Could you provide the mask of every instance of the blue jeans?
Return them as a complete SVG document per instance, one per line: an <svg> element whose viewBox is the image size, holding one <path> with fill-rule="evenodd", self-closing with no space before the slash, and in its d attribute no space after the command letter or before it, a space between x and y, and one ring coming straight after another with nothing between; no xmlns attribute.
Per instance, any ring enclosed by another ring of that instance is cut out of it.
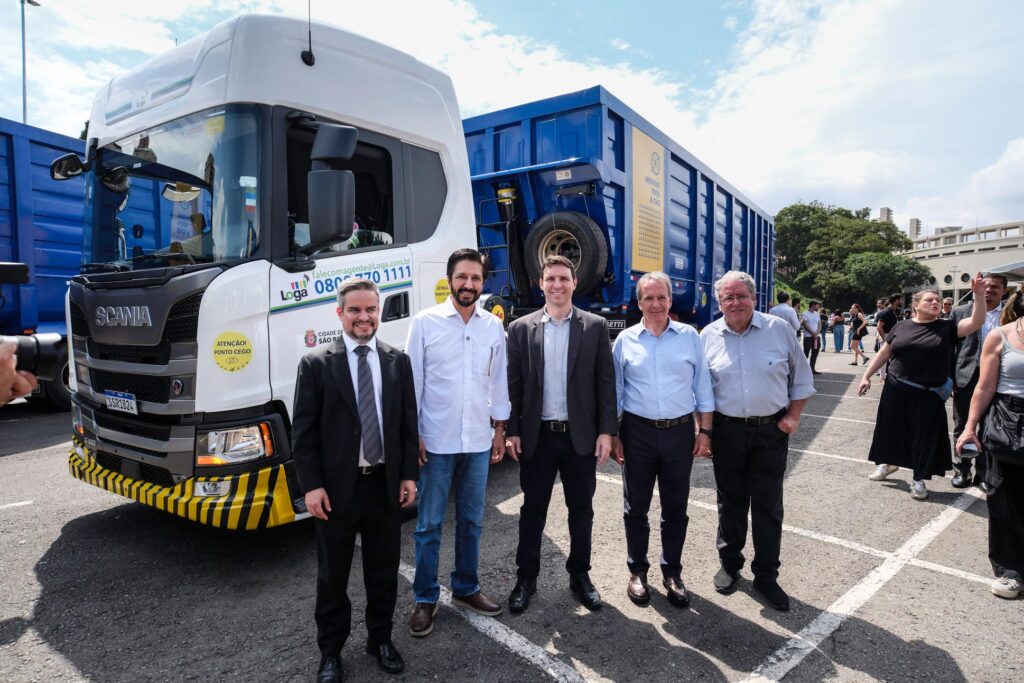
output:
<svg viewBox="0 0 1024 683"><path fill-rule="evenodd" d="M450 490L454 482L456 512L455 567L451 575L451 589L454 596L465 597L479 592L478 565L490 454L490 450L482 452L449 454L427 453L428 463L421 468L418 486L419 514L414 534L416 567L413 588L415 603L436 603L441 595L437 579L442 530Z"/></svg>
<svg viewBox="0 0 1024 683"><path fill-rule="evenodd" d="M839 352L843 350L844 342L844 326L836 325L834 328L834 343L835 351Z"/></svg>

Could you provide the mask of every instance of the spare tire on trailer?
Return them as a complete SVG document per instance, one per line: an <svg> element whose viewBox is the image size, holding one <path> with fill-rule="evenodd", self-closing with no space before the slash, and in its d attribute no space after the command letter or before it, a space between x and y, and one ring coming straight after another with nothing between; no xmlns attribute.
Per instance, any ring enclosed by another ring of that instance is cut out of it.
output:
<svg viewBox="0 0 1024 683"><path fill-rule="evenodd" d="M527 274L533 282L540 283L543 261L547 256L558 255L567 257L576 267L578 283L577 291L584 294L596 288L604 277L609 253L607 241L600 227L588 216L572 211L557 211L545 215L534 223L525 240L524 257Z"/></svg>

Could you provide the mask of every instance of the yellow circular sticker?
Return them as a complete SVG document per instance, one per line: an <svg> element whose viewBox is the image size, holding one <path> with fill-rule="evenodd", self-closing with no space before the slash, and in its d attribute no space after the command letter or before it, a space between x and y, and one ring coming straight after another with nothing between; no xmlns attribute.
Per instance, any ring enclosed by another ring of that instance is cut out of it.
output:
<svg viewBox="0 0 1024 683"><path fill-rule="evenodd" d="M500 321L504 322L506 313L504 307L500 305L497 305L492 308L490 312L497 317Z"/></svg>
<svg viewBox="0 0 1024 683"><path fill-rule="evenodd" d="M446 278L443 278L436 281L434 294L436 303L443 303L451 294L448 282Z"/></svg>
<svg viewBox="0 0 1024 683"><path fill-rule="evenodd" d="M703 307L707 305L707 294L702 287L701 296L701 306Z"/></svg>
<svg viewBox="0 0 1024 683"><path fill-rule="evenodd" d="M218 367L227 372L236 372L245 368L251 361L253 354L253 346L249 339L241 333L228 331L221 334L215 339L213 347L213 358Z"/></svg>

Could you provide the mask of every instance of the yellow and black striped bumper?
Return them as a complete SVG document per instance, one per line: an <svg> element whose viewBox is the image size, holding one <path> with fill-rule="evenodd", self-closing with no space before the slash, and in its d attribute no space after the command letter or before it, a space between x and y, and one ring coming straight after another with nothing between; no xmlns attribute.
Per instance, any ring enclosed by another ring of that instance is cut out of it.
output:
<svg viewBox="0 0 1024 683"><path fill-rule="evenodd" d="M221 477L201 477L187 479L170 488L131 478L100 466L91 456L89 450L79 439L75 438L69 461L70 473L78 479L108 491L158 509L202 524L233 530L254 530L282 525L295 521L296 517L292 504L284 465L278 465L253 472ZM230 482L229 492L216 498L195 495L195 484L203 482Z"/></svg>

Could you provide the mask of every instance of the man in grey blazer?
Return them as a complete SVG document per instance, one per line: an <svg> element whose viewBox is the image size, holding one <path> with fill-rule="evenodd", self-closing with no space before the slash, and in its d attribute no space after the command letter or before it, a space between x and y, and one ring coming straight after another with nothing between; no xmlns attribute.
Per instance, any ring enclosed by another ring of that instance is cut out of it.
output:
<svg viewBox="0 0 1024 683"><path fill-rule="evenodd" d="M545 308L513 322L508 329L508 387L512 410L506 429L506 453L519 462L524 501L520 512L517 582L508 599L511 613L527 610L539 574L541 543L555 476L560 474L568 512L570 551L566 564L572 592L587 609L600 609L601 598L589 578L593 513L592 500L596 485L596 466L605 462L611 453L611 438L617 431L615 373L605 319L572 306L572 296L577 284L575 269L569 259L550 255L543 264L541 286L546 302Z"/></svg>
<svg viewBox="0 0 1024 683"><path fill-rule="evenodd" d="M978 380L980 356L984 341L989 333L999 327L999 319L1002 308L1002 299L1007 289L1007 278L998 274L987 274L985 278L985 301L987 310L986 319L982 329L963 338L958 348L954 365L953 413L954 417L954 442L964 430L972 397ZM955 472L951 483L954 488L967 488L973 483L987 493L985 478L987 468L984 454L974 458L962 458L953 453ZM955 324L971 317L973 302L952 309L951 318ZM973 460L976 473L972 481L971 473Z"/></svg>

